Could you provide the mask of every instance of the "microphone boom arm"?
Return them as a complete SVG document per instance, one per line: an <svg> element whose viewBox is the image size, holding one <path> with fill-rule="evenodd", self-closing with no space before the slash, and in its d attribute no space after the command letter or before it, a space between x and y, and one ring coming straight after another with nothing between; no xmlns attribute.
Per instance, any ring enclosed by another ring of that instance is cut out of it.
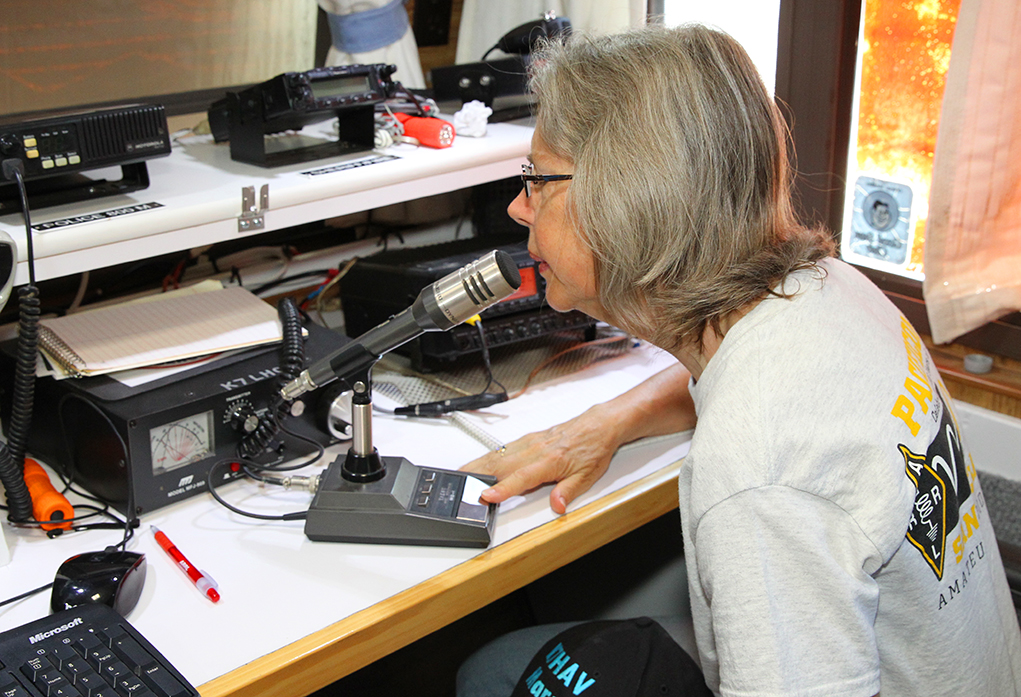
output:
<svg viewBox="0 0 1021 697"><path fill-rule="evenodd" d="M305 370L296 378L281 388L281 396L288 402L335 379L365 373L386 353L429 331L446 331L511 295L521 284L520 274L511 256L500 250L495 250L431 284L422 290L412 305Z"/></svg>

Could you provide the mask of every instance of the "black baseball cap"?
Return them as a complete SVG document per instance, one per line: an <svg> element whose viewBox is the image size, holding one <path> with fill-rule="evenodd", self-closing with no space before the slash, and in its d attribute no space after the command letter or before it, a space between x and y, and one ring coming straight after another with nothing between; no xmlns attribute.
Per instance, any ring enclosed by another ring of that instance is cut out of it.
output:
<svg viewBox="0 0 1021 697"><path fill-rule="evenodd" d="M512 693L512 697L642 697L646 695L660 697L712 697L712 693L706 686L701 671L692 659L657 622L647 617L637 619L596 621L575 625L565 630L546 643L531 660Z"/></svg>

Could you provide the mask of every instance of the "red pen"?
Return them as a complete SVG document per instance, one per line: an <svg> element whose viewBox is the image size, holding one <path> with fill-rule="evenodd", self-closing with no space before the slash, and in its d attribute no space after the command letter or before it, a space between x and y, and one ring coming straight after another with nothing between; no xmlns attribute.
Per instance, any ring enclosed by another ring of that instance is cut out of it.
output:
<svg viewBox="0 0 1021 697"><path fill-rule="evenodd" d="M218 602L220 598L215 581L207 574L195 568L164 533L154 526L150 526L159 545L187 575L200 591L204 593L212 602Z"/></svg>

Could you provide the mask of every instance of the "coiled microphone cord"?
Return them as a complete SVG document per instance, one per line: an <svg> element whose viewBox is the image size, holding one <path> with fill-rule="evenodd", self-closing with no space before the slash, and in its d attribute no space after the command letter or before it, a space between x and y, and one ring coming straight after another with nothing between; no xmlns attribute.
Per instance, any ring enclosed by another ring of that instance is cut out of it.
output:
<svg viewBox="0 0 1021 697"><path fill-rule="evenodd" d="M291 298L282 298L277 306L283 330L280 365L281 370L277 386L281 387L297 377L304 368L305 357L300 314ZM289 406L281 396L278 389L274 391L274 396L264 415L259 419L259 423L255 430L243 438L237 449L238 455L243 459L252 459L261 454L280 430L282 422L289 416Z"/></svg>

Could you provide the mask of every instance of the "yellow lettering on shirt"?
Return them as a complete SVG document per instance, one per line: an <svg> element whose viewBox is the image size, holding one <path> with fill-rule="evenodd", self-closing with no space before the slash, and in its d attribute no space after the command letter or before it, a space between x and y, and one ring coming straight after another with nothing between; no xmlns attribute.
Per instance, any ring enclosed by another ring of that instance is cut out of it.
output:
<svg viewBox="0 0 1021 697"><path fill-rule="evenodd" d="M905 376L904 387L905 392L899 395L890 414L900 419L907 425L913 436L917 436L920 429L920 419L915 417L916 404L921 415L927 413L932 396L931 386L924 367L921 338L903 315L901 321L902 336L907 356L909 375Z"/></svg>

